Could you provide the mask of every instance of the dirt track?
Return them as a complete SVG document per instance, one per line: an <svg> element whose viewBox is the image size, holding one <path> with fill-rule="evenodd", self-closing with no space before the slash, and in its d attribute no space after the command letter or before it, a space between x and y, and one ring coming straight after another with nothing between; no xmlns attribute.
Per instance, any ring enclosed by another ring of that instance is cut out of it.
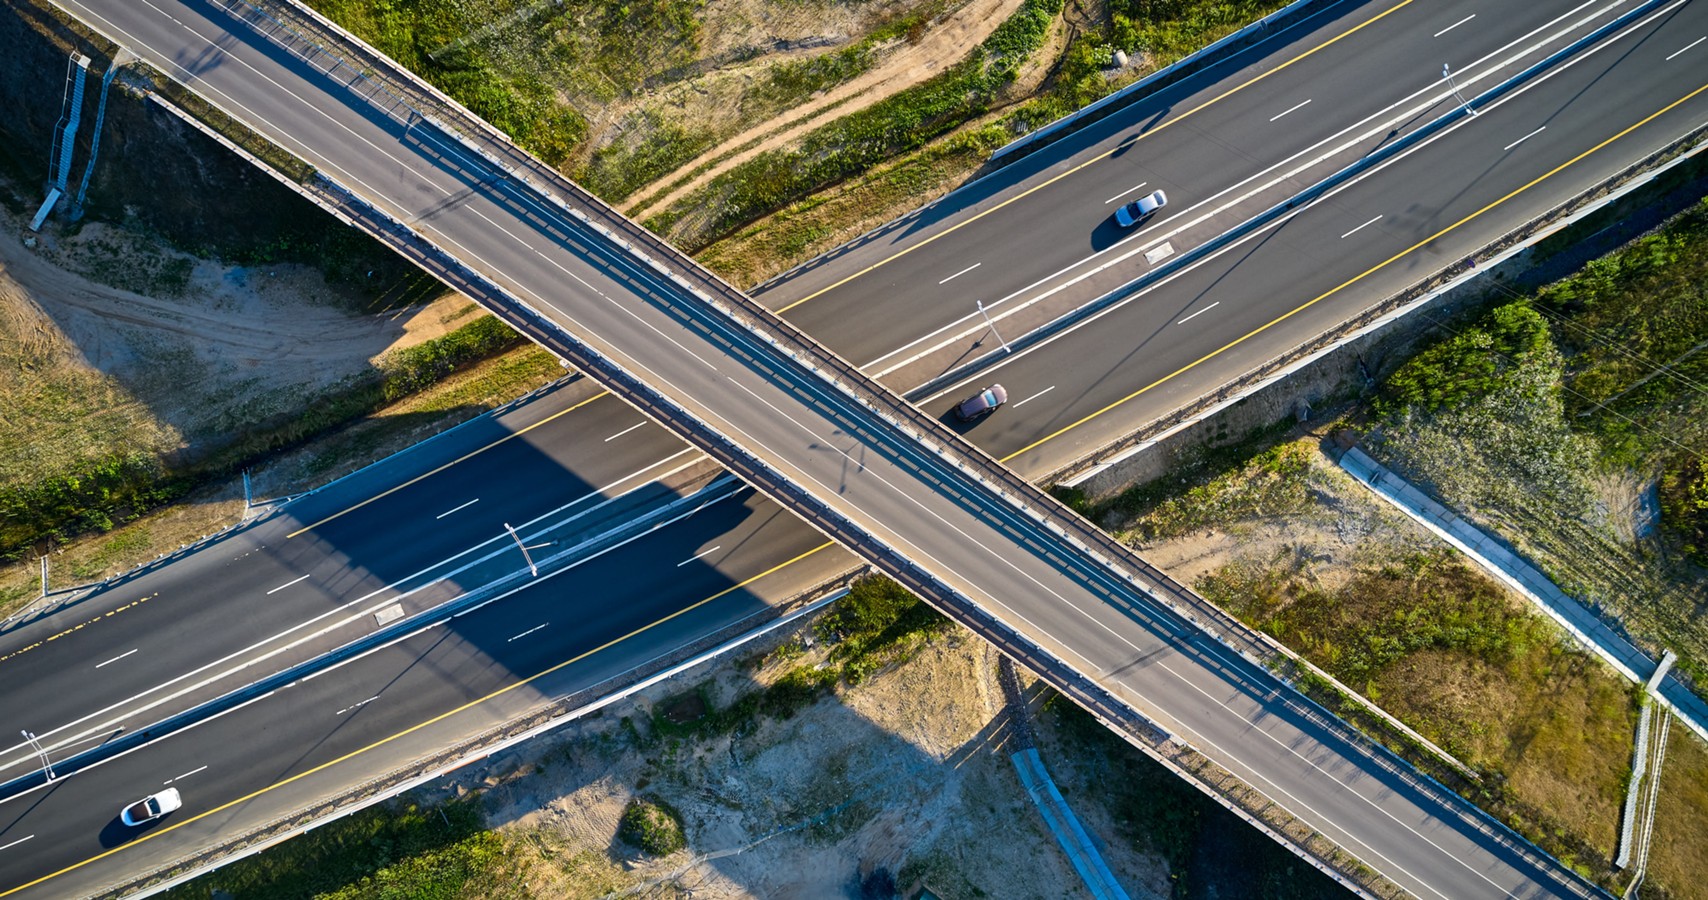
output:
<svg viewBox="0 0 1708 900"><path fill-rule="evenodd" d="M1019 7L1021 0L970 0L930 29L917 44L902 43L869 71L798 106L784 114L736 134L634 193L624 213L638 220L666 208L719 175L761 153L795 142L820 125L864 108L919 83L962 58ZM731 154L667 193L652 196L653 192L723 154ZM757 142L736 154L731 151L758 138Z"/></svg>

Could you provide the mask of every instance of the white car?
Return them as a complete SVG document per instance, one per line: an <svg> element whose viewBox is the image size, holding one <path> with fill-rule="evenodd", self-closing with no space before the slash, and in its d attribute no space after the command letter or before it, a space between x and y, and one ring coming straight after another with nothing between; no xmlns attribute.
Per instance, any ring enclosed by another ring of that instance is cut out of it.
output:
<svg viewBox="0 0 1708 900"><path fill-rule="evenodd" d="M120 815L121 821L128 826L137 826L157 819L180 808L182 804L180 793L176 788L169 788L161 792L151 795L124 808Z"/></svg>
<svg viewBox="0 0 1708 900"><path fill-rule="evenodd" d="M1167 204L1167 197L1164 191L1159 189L1148 195L1124 205L1117 209L1115 217L1120 226L1130 228L1142 222Z"/></svg>

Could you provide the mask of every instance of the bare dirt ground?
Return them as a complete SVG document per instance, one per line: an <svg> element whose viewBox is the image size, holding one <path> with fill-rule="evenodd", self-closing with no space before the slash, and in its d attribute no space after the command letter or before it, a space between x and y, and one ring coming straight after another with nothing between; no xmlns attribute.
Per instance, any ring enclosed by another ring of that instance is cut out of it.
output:
<svg viewBox="0 0 1708 900"><path fill-rule="evenodd" d="M969 0L938 23L917 43L898 41L872 69L839 86L819 94L779 116L738 133L639 190L623 211L635 219L644 219L650 213L665 209L712 179L759 154L792 143L829 120L853 113L922 81L962 58L1019 7L1021 0ZM714 159L717 163L664 193L648 196L653 192Z"/></svg>
<svg viewBox="0 0 1708 900"><path fill-rule="evenodd" d="M51 225L43 235L28 235L15 218L1 216L9 227L0 239L0 484L22 484L63 475L96 461L131 452L170 458L205 441L222 439L267 416L288 413L397 348L427 340L467 321L468 302L451 294L424 305L373 314L353 313L351 300L309 267L289 265L246 268L180 254L134 233L91 222L70 236ZM92 580L153 558L160 548L173 547L237 522L243 511L241 483L215 489L121 529L55 551L53 586ZM34 592L35 565L33 560L0 571L0 593Z"/></svg>
<svg viewBox="0 0 1708 900"><path fill-rule="evenodd" d="M858 885L882 869L903 889L922 884L947 897L1061 898L1087 895L1015 775L992 649L959 630L925 646L914 658L784 719L759 718L732 733L691 740L649 736L653 712L686 689L683 681L663 684L487 767L467 770L439 788L441 798L483 789L490 818L521 852L520 878L536 896L859 897ZM682 814L689 847L660 859L645 858L615 838L625 804L640 794L663 800ZM775 662L751 672L728 661L694 678L711 678L710 697L717 706L801 663L812 664L818 650ZM1108 860L1139 896L1157 896L1167 882L1158 860L1117 846ZM1108 825L1093 812L1086 822L1093 828ZM799 632L780 636L771 645L798 640Z"/></svg>
<svg viewBox="0 0 1708 900"><path fill-rule="evenodd" d="M424 306L360 316L341 303L317 272L300 265L234 266L164 250L129 232L92 222L72 236L39 235L34 249L15 238L0 239L0 313L44 342L37 353L58 357L62 366L92 370L114 379L156 419L183 435L194 436L280 408L362 371L388 351L436 337L460 324L455 314L468 303L450 294ZM126 284L115 275L160 270L148 283Z"/></svg>

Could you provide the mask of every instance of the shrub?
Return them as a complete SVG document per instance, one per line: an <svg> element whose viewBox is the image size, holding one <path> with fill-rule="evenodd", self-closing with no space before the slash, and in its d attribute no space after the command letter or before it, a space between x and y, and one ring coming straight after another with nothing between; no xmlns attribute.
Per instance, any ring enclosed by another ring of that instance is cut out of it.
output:
<svg viewBox="0 0 1708 900"><path fill-rule="evenodd" d="M892 580L877 575L858 580L828 614L818 622L815 628L821 640L839 642L831 654L831 660L842 663L841 676L851 683L858 683L878 668L902 655L915 638L928 636L948 629L948 619Z"/></svg>
<svg viewBox="0 0 1708 900"><path fill-rule="evenodd" d="M645 853L654 856L664 856L684 848L686 841L679 814L672 807L655 797L633 798L622 813L618 835L621 839Z"/></svg>
<svg viewBox="0 0 1708 900"><path fill-rule="evenodd" d="M1708 565L1708 466L1700 457L1687 455L1667 469L1660 482L1660 496L1663 527L1680 541L1682 552L1699 564Z"/></svg>
<svg viewBox="0 0 1708 900"><path fill-rule="evenodd" d="M1391 415L1409 408L1427 412L1458 406L1473 397L1484 395L1495 389L1510 371L1538 353L1551 348L1549 329L1541 315L1522 302L1499 307L1476 325L1416 355L1389 378L1378 401L1378 410Z"/></svg>

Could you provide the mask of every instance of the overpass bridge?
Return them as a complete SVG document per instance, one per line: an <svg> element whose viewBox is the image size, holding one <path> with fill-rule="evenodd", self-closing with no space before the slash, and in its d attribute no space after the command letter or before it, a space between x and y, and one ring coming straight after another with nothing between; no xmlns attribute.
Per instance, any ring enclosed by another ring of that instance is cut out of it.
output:
<svg viewBox="0 0 1708 900"><path fill-rule="evenodd" d="M116 0L65 0L62 5L95 29L190 87L224 112L317 168L300 187L332 211L378 237L484 305L817 527L1001 647L1144 749L1208 787L1232 775L1256 792L1248 804L1211 791L1313 861L1333 860L1330 843L1417 896L1588 896L1593 887L1299 696L1265 667L1274 648L988 457L797 330L531 158L376 54L336 35L293 6L236 2L135 4Z"/></svg>

